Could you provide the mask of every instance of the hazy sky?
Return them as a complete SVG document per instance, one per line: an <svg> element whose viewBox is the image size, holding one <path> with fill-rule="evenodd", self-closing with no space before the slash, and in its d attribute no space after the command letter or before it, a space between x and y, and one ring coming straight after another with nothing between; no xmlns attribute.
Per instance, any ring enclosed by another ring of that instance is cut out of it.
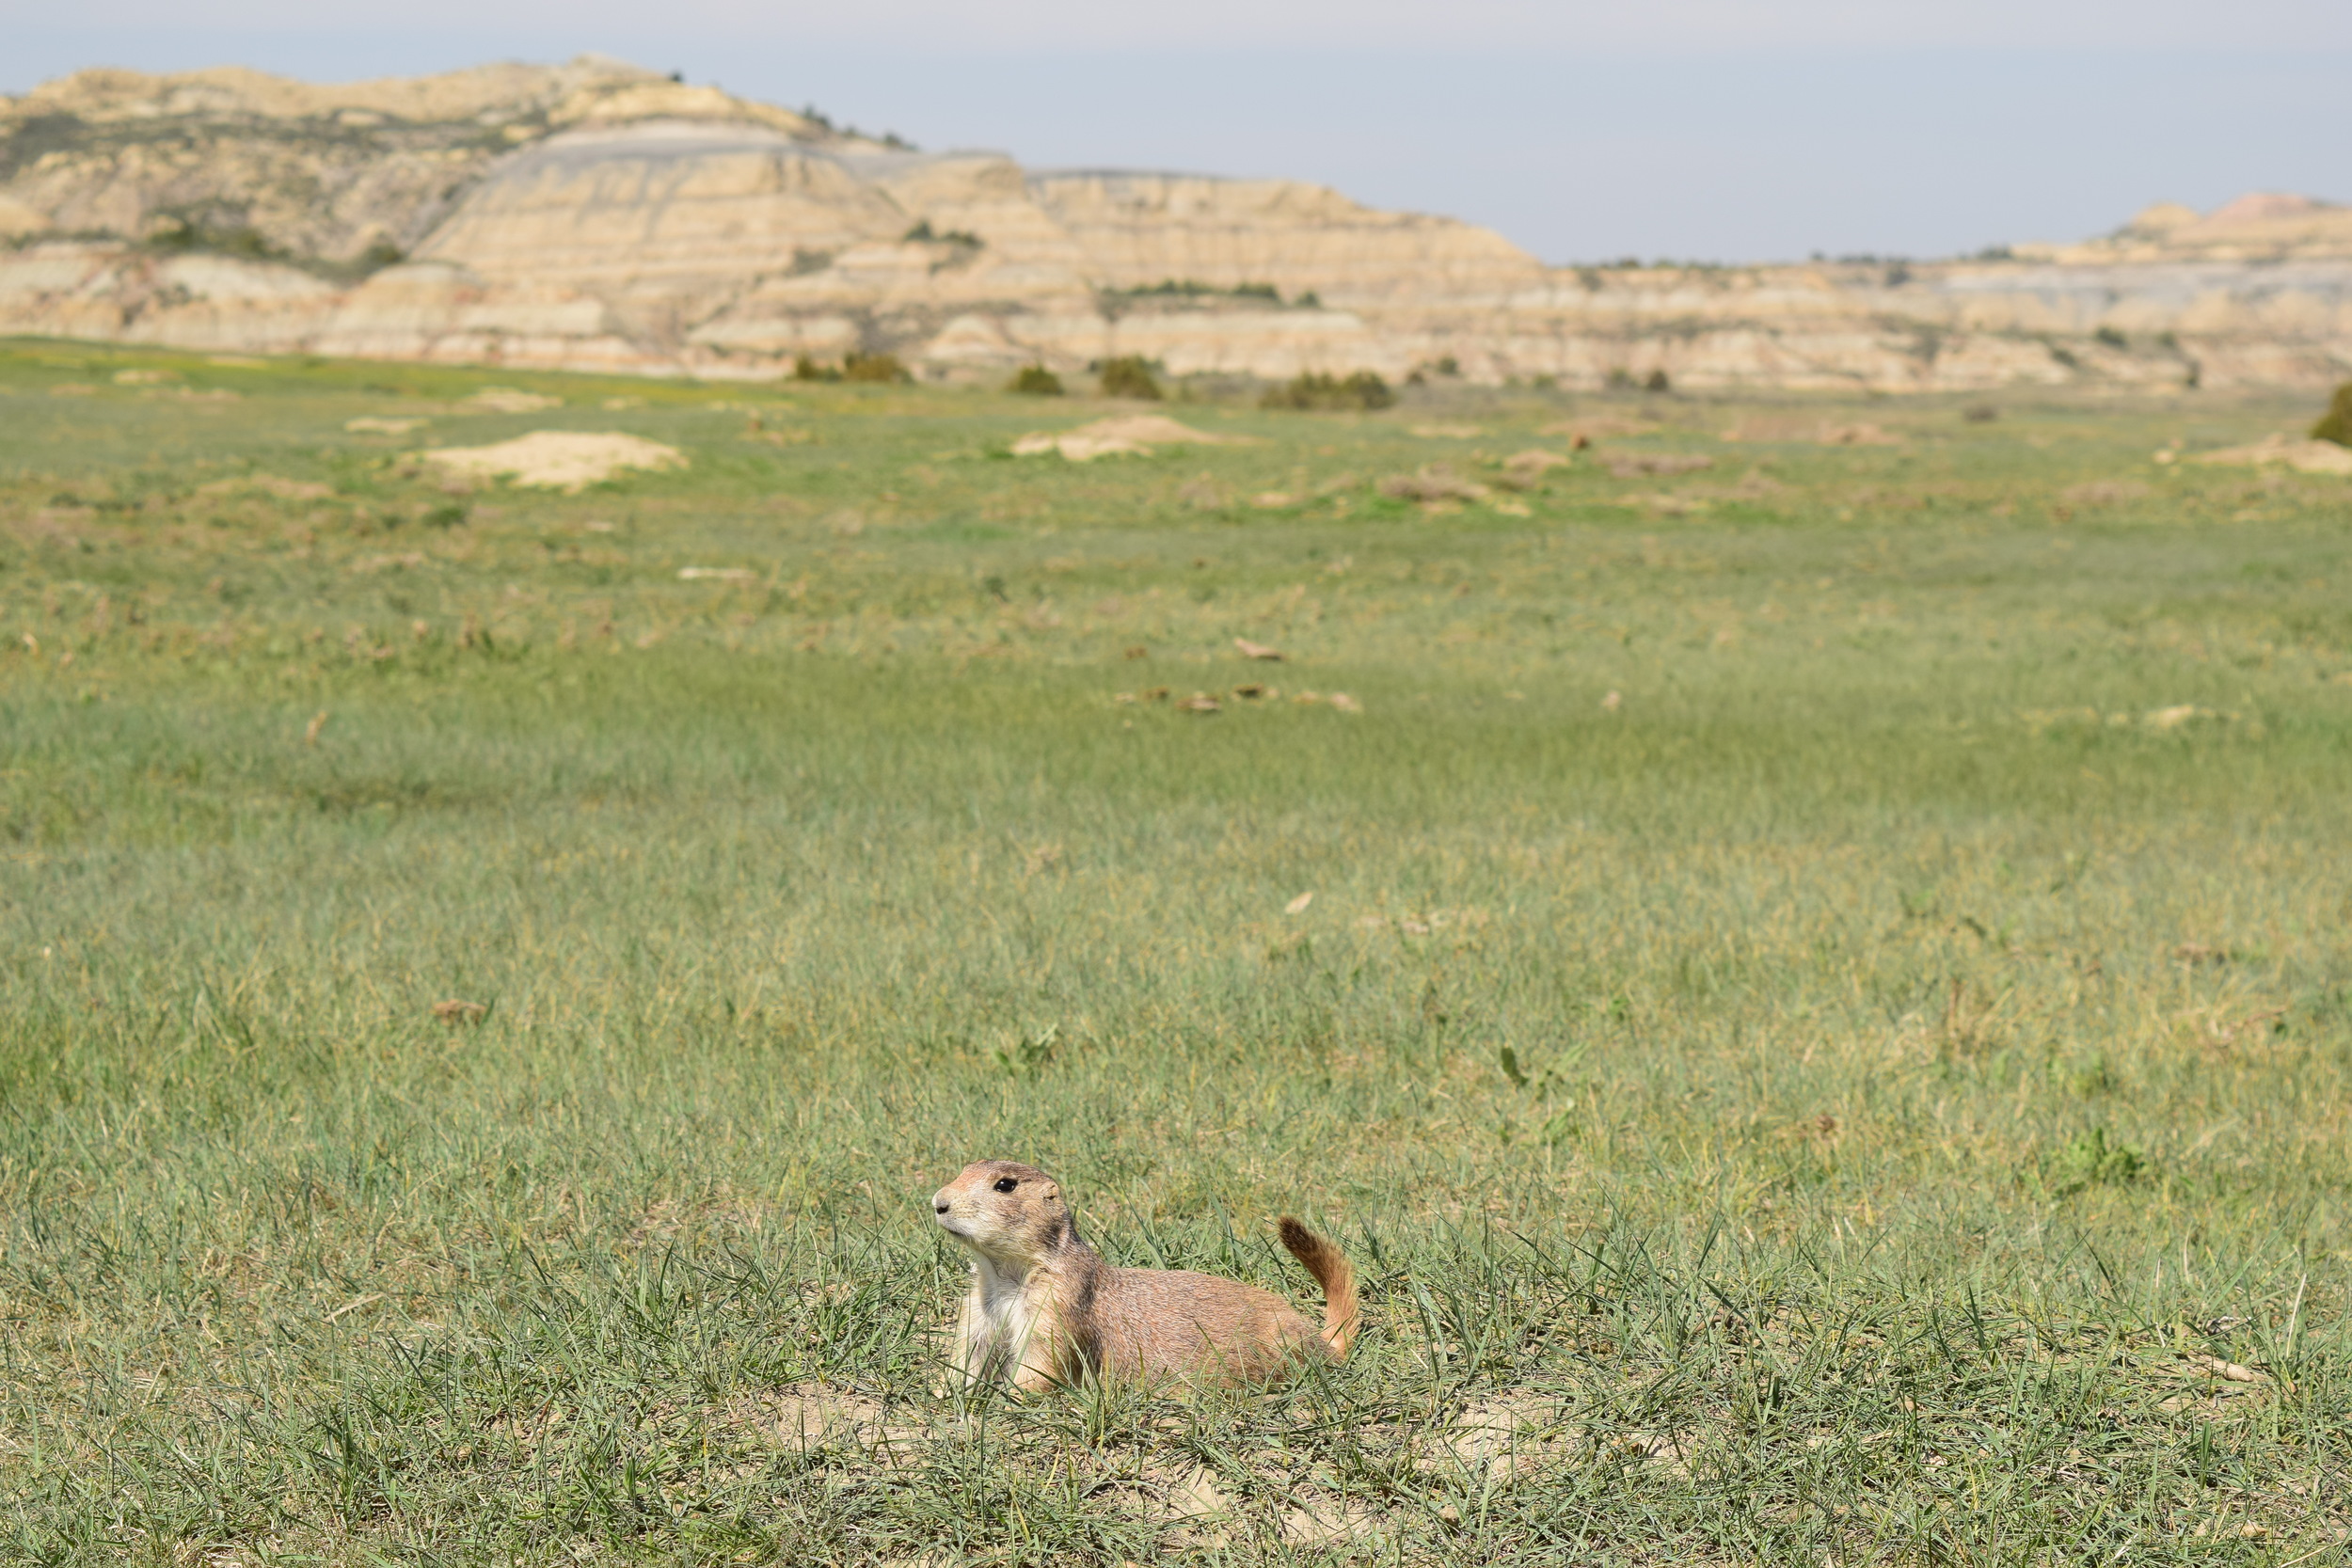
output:
<svg viewBox="0 0 2352 1568"><path fill-rule="evenodd" d="M1445 213L1491 226L1547 260L1795 258L1813 252L1946 255L2008 241L2101 233L2159 198L2210 207L2248 189L2290 189L2352 200L2344 106L2352 101L2352 4L2345 0L1656 0L1639 7L1585 0L1161 0L1150 6L1080 0L737 3L733 0L0 0L0 92L94 63L163 71L234 62L321 79L418 72L507 57L549 60L595 50L937 147L999 147L1033 166L1106 165L1311 178L1375 204Z"/></svg>

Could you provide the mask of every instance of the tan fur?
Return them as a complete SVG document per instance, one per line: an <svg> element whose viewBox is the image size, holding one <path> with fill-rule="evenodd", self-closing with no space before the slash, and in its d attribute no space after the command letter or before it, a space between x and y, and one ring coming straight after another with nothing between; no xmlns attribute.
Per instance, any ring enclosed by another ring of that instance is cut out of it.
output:
<svg viewBox="0 0 2352 1568"><path fill-rule="evenodd" d="M1345 1356L1359 1329L1358 1295L1352 1265L1334 1243L1310 1230L1294 1217L1284 1216L1277 1223L1279 1239L1322 1287L1326 1297L1325 1322L1321 1336L1335 1358Z"/></svg>
<svg viewBox="0 0 2352 1568"><path fill-rule="evenodd" d="M1278 1295L1236 1281L1187 1271L1120 1269L1108 1264L1080 1237L1056 1180L1037 1168L1003 1160L970 1164L933 1197L934 1218L974 1254L974 1283L958 1322L955 1361L966 1381L1009 1381L1024 1390L1073 1384L1091 1375L1125 1379L1187 1378L1224 1382L1254 1381L1306 1358L1344 1356L1355 1336L1359 1314L1353 1269L1336 1246L1288 1216L1279 1224L1281 1240L1326 1289L1325 1323L1320 1331Z"/></svg>

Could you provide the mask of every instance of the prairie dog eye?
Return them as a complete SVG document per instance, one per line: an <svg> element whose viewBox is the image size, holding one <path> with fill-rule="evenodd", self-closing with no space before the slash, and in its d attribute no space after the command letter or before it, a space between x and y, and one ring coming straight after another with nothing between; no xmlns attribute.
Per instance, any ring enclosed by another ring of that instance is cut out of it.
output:
<svg viewBox="0 0 2352 1568"><path fill-rule="evenodd" d="M999 1193L1009 1194L1013 1192L1018 1186L1018 1180L1009 1177L999 1179L993 1185L993 1190Z"/></svg>

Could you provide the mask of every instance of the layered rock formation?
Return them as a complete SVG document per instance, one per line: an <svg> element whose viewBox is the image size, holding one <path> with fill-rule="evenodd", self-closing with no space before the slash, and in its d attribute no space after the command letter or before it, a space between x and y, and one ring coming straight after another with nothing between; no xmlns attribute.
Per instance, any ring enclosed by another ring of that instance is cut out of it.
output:
<svg viewBox="0 0 2352 1568"><path fill-rule="evenodd" d="M231 70L168 78L87 71L0 106L0 331L255 350L743 377L786 374L797 359L892 351L933 378L994 377L1026 361L1072 371L1114 355L1141 354L1180 374L1375 371L1393 378L1439 363L1474 381L1548 378L1577 388L1664 372L1679 386L1939 389L2017 384L2319 385L2352 375L2352 211L2285 197L2250 197L2211 214L2153 208L2109 239L1989 260L1903 267L1548 268L1492 232L1443 218L1378 212L1303 182L1100 170L1030 172L993 153L921 154L606 60L554 67L499 66L426 79L316 87Z"/></svg>

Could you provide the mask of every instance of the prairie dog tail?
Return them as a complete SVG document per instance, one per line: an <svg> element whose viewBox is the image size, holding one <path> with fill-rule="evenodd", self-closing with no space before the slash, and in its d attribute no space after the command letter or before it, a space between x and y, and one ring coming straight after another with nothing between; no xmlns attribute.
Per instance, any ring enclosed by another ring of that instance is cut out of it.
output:
<svg viewBox="0 0 2352 1568"><path fill-rule="evenodd" d="M1318 1281L1326 1295L1323 1338L1336 1357L1344 1357L1358 1332L1359 1306L1354 1272L1349 1261L1334 1243L1310 1230L1295 1217L1282 1216L1277 1227L1282 1243Z"/></svg>

